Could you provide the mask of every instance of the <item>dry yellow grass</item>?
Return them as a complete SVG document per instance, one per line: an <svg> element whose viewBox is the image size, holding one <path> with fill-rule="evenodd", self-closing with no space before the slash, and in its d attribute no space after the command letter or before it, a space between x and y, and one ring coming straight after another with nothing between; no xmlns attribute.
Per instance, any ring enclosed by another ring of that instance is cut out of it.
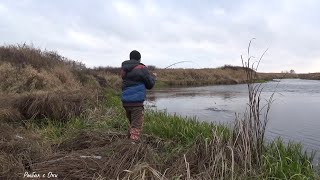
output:
<svg viewBox="0 0 320 180"><path fill-rule="evenodd" d="M57 89L71 90L80 89L80 83L74 77L70 70L63 67L55 67L51 70L36 70L32 65L26 65L24 68L20 69L15 68L12 64L6 63L0 63L0 74L3 74L0 77L0 88L2 92L11 93L15 93L32 92L42 90L59 90Z"/></svg>
<svg viewBox="0 0 320 180"><path fill-rule="evenodd" d="M70 60L61 56L55 52L38 49L24 44L25 45L7 46L0 46L0 92L9 93L18 93L42 91L71 90L79 90L83 87L93 89L97 89L109 86L120 88L121 78L114 73L109 73L98 68L90 69L85 67L82 63Z"/></svg>

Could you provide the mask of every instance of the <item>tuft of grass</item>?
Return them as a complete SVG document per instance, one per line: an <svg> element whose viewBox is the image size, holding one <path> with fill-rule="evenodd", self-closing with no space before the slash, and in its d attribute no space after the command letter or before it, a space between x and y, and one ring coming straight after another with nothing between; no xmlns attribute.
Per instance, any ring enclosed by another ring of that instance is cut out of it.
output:
<svg viewBox="0 0 320 180"><path fill-rule="evenodd" d="M89 94L85 92L81 91L57 91L55 92L44 92L29 94L22 95L15 99L13 103L13 108L18 110L22 116L26 119L40 119L47 118L54 119L60 121L70 119L79 116L88 108L90 103L94 103L94 94Z"/></svg>

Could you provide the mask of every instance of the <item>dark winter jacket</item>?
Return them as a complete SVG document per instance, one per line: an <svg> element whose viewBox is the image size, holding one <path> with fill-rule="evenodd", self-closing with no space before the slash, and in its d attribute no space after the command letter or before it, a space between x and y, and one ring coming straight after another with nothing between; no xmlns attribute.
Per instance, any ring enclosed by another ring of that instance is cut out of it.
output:
<svg viewBox="0 0 320 180"><path fill-rule="evenodd" d="M155 81L154 77L150 75L148 70L146 66L138 61L133 59L132 60L128 60L123 62L122 64L121 71L122 81L123 79L122 86L122 94L121 99L124 107L125 106L143 106L143 103L145 99L146 93L146 89L152 89L155 83Z"/></svg>

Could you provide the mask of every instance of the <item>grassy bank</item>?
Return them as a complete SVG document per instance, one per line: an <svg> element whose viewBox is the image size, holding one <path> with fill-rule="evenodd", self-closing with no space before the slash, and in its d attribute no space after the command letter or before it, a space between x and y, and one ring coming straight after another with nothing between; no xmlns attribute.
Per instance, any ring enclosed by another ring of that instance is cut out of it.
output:
<svg viewBox="0 0 320 180"><path fill-rule="evenodd" d="M155 70L158 76L158 80L165 84L169 86L196 86L202 85L225 84L237 84L246 82L246 77L243 68L237 67L227 66L222 68L208 69L161 69Z"/></svg>
<svg viewBox="0 0 320 180"><path fill-rule="evenodd" d="M280 139L264 145L262 164L258 166L247 159L245 164L244 152L238 151L233 138L231 126L210 124L167 114L162 112L147 110L145 116L144 133L142 143L133 145L126 140L126 130L127 122L122 108L119 103L119 98L116 93L108 92L106 102L106 114L101 113L102 118L98 119L91 117L76 117L63 122L52 119L30 120L17 126L1 122L2 133L0 146L1 152L0 157L2 161L0 178L21 177L25 171L34 171L40 173L46 173L50 171L58 174L62 178L92 178L96 179L129 178L149 178L160 179L177 177L179 179L206 179L210 178L239 179L316 179L317 177L311 165L312 158L303 152L300 144L293 143L285 144Z"/></svg>
<svg viewBox="0 0 320 180"><path fill-rule="evenodd" d="M158 82L161 82L156 86L160 88L171 86L198 86L209 85L232 84L241 84L246 83L246 79L245 68L237 66L226 65L220 68L200 69L158 69L154 70L158 75ZM297 74L283 73L265 73L257 72L256 75L255 82L260 83L271 81L274 79L299 79L316 80L320 80L320 73Z"/></svg>
<svg viewBox="0 0 320 180"><path fill-rule="evenodd" d="M320 73L309 73L307 74L299 74L299 78L301 79L316 80L320 80Z"/></svg>
<svg viewBox="0 0 320 180"><path fill-rule="evenodd" d="M133 144L126 139L127 121L120 100L120 88L118 76L101 68L88 69L81 64L62 57L52 52L43 51L27 46L0 47L0 73L6 75L0 77L1 96L0 101L0 179L22 179L25 172L43 174L50 172L58 175L59 179L195 179L314 179L318 178L311 164L312 157L303 152L301 145L294 143L285 144L280 140L275 140L267 144L258 136L250 129L246 123L248 116L239 117L234 124L226 125L218 125L213 123L199 122L192 118L184 118L146 109L145 116L144 131L141 144Z"/></svg>
<svg viewBox="0 0 320 180"><path fill-rule="evenodd" d="M99 114L103 118L97 119L90 117L78 117L62 122L51 119L30 120L20 125L16 129L12 124L2 123L2 140L0 144L2 165L0 177L4 178L11 177L22 177L24 172L31 170L40 173L51 171L58 174L62 178L87 178L94 177L98 179L127 178L150 178L159 179L176 177L180 179L206 179L210 178L239 179L300 179L317 178L311 164L312 158L303 152L300 144L292 143L286 144L277 139L269 144L264 144L262 163L259 167L250 160L245 160L245 153L237 150L233 136L233 132L230 126L210 124L167 114L162 112L147 110L145 114L144 134L141 144L132 145L126 139L127 122L117 94L108 92L106 102L106 113Z"/></svg>
<svg viewBox="0 0 320 180"><path fill-rule="evenodd" d="M161 88L173 86L203 86L207 85L236 84L241 84L246 83L247 77L246 78L245 68L238 66L226 65L221 67L215 68L193 69L171 69L151 68L151 72L158 74L156 88ZM293 73L266 73L256 72L255 78L255 82L260 83L271 81L275 79L299 79L316 80L320 80L320 73L297 74ZM95 69L101 72L106 72L115 75L119 75L120 69L121 68L103 67ZM115 81L120 82L120 78L118 79L114 79Z"/></svg>
<svg viewBox="0 0 320 180"><path fill-rule="evenodd" d="M237 84L246 83L246 79L245 68L237 66L225 65L225 66L217 68L193 69L170 69L152 68L149 70L153 73L157 73L157 81L156 88L160 88L172 86L200 86L209 85L232 84ZM120 68L116 68L106 67L107 68L100 67L99 70L113 74L117 74L120 72ZM274 79L269 76L260 76L259 72L256 81L259 82L264 82Z"/></svg>

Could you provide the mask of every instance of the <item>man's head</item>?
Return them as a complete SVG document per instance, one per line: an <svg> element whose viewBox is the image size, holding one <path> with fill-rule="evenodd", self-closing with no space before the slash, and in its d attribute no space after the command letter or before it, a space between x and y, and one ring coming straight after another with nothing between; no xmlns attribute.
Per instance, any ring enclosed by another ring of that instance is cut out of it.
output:
<svg viewBox="0 0 320 180"><path fill-rule="evenodd" d="M133 50L132 52L131 50L130 56L130 60L134 59L135 60L140 61L141 59L141 55L137 50Z"/></svg>

